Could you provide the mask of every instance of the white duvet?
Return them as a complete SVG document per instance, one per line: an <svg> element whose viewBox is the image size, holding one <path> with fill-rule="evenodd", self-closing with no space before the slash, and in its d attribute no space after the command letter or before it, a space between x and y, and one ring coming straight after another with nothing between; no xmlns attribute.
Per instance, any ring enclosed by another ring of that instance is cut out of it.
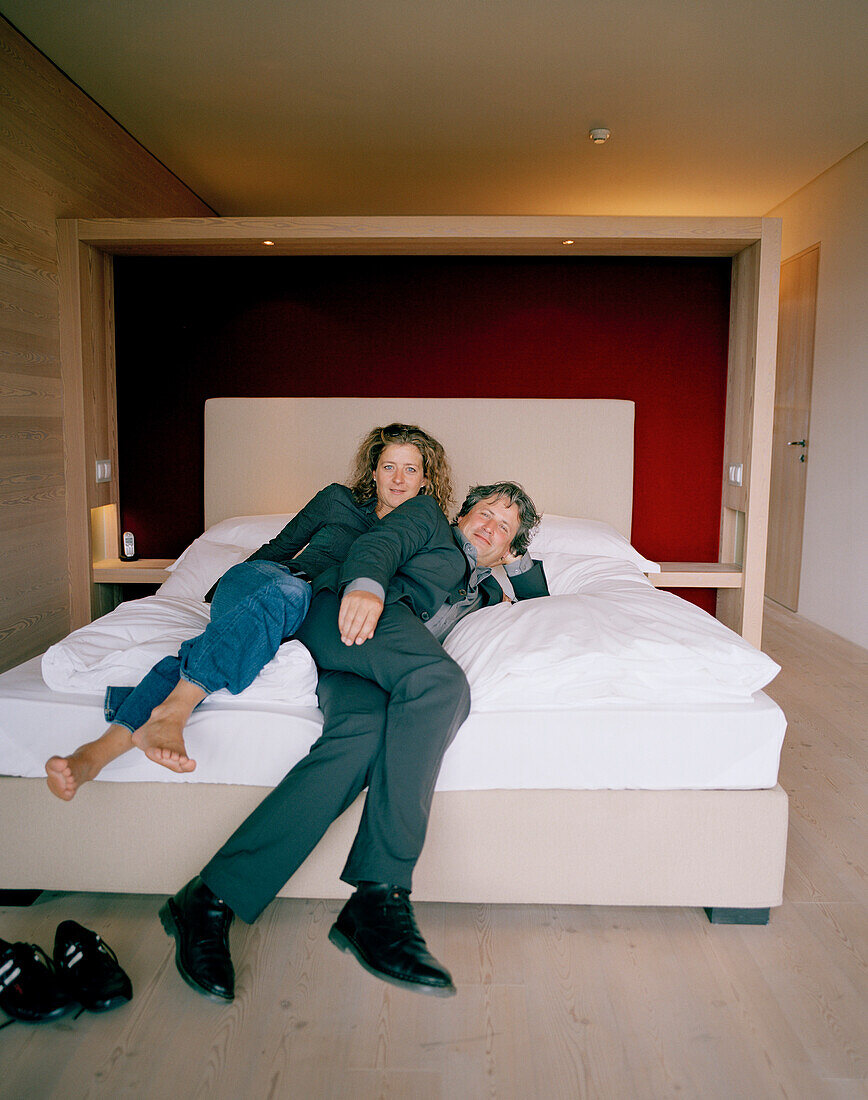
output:
<svg viewBox="0 0 868 1100"><path fill-rule="evenodd" d="M543 558L552 596L513 605L506 603L476 612L457 625L444 646L468 674L474 711L561 709L613 699L671 703L730 701L749 697L772 680L780 669L772 660L702 610L676 596L655 589L635 563L614 558L534 552ZM160 658L177 652L180 642L201 632L209 621L209 607L199 599L171 594L172 584L167 592L120 605L114 612L78 630L46 651L42 663L43 678L50 688L63 692L101 693L110 685L135 685ZM288 641L238 701L278 701L299 706L315 706L316 669L307 651L299 642ZM234 561L245 555L233 545ZM215 703L228 692L214 694Z"/></svg>

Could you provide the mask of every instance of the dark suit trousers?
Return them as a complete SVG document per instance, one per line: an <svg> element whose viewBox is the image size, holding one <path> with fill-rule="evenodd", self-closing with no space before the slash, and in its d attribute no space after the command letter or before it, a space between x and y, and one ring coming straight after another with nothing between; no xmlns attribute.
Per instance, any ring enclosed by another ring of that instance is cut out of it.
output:
<svg viewBox="0 0 868 1100"><path fill-rule="evenodd" d="M358 831L341 878L348 882L375 881L411 888L412 872L423 845L434 787L444 753L469 711L470 693L464 673L404 603L387 604L372 639L359 646L342 645L337 627L338 597L325 590L314 597L308 616L296 636L311 652L320 670L318 693L325 720L322 734L307 754L253 812L201 872L206 885L247 922L253 921L310 853L333 820L348 807L367 785L368 792Z"/></svg>

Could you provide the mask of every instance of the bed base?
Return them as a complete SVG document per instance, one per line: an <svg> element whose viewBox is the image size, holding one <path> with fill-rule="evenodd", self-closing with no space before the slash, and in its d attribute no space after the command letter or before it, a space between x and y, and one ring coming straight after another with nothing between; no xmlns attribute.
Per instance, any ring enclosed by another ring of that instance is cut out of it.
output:
<svg viewBox="0 0 868 1100"><path fill-rule="evenodd" d="M436 792L428 837L414 880L413 900L508 904L554 904L705 907L713 921L721 922L728 911L767 910L781 903L787 835L787 796L778 785L770 790L718 791L510 791ZM0 778L0 827L6 840L0 852L0 885L3 889L170 894L195 875L237 825L268 792L266 788L184 783L89 783L68 804L52 798L41 779ZM281 891L281 897L346 898L350 888L338 879L361 813L361 797L330 828L314 852Z"/></svg>
<svg viewBox="0 0 868 1100"><path fill-rule="evenodd" d="M743 909L715 907L711 908L705 907L706 914L710 922L714 924L765 925L769 923L770 915L770 908L757 908ZM40 890L0 890L0 907L28 907L34 904L44 891Z"/></svg>
<svg viewBox="0 0 868 1100"><path fill-rule="evenodd" d="M44 891L38 889L20 890L10 889L12 890L0 889L0 907L28 907L34 904Z"/></svg>
<svg viewBox="0 0 868 1100"><path fill-rule="evenodd" d="M705 911L710 922L714 924L755 925L765 925L769 923L770 915L770 908L745 908L705 907Z"/></svg>

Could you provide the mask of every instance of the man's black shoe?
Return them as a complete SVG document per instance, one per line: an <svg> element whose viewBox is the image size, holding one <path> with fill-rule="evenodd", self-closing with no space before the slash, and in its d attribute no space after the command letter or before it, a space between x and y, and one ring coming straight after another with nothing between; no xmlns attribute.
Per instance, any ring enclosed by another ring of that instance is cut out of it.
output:
<svg viewBox="0 0 868 1100"><path fill-rule="evenodd" d="M20 942L12 943L0 940L0 1009L14 1019L29 1022L55 1021L76 1007L76 1003L60 985L51 961L37 945Z"/></svg>
<svg viewBox="0 0 868 1100"><path fill-rule="evenodd" d="M190 987L212 1000L224 1002L233 1001L235 976L228 945L228 933L234 914L230 907L216 897L198 875L163 905L159 913L164 930L176 940L176 966L181 976Z"/></svg>
<svg viewBox="0 0 868 1100"><path fill-rule="evenodd" d="M130 979L120 966L114 953L97 933L85 928L73 920L66 920L59 925L56 932L53 956L55 968L61 983L68 993L86 1009L93 1012L107 1011L130 1001L133 994Z"/></svg>
<svg viewBox="0 0 868 1100"><path fill-rule="evenodd" d="M366 970L385 981L403 988L442 997L453 996L456 992L450 974L429 952L416 924L407 889L386 884L360 883L356 892L343 907L329 933L329 940L343 950L352 953Z"/></svg>

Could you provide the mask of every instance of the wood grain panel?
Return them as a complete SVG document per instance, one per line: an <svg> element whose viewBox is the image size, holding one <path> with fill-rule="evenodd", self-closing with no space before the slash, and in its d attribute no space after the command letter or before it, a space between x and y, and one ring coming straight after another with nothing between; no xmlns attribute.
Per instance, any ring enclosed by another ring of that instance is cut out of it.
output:
<svg viewBox="0 0 868 1100"><path fill-rule="evenodd" d="M32 317L36 332L48 335L54 326L56 332L57 302L57 284L56 261L48 268L39 268L31 264L12 257L2 257L3 261L0 265L0 302L5 313L10 312L23 313L25 317Z"/></svg>
<svg viewBox="0 0 868 1100"><path fill-rule="evenodd" d="M251 245L264 239L275 240L275 248L296 246L306 240L311 248L344 253L352 242L363 242L367 252L391 247L403 250L417 244L428 255L435 240L451 242L458 251L486 254L486 244L495 253L520 254L526 248L547 248L554 242L560 255L564 252L563 238L576 238L571 254L594 248L597 241L607 254L619 254L619 240L626 254L637 255L636 248L649 247L667 254L682 254L733 255L762 236L762 218L705 218L541 217L502 217L240 218L115 219L80 225L82 241L121 253L125 239L140 254L148 240L157 248L190 246L201 256L209 241L216 246Z"/></svg>
<svg viewBox="0 0 868 1100"><path fill-rule="evenodd" d="M57 418L61 416L61 386L59 378L41 377L22 372L18 373L0 370L0 400L10 416L30 416L40 418Z"/></svg>
<svg viewBox="0 0 868 1100"><path fill-rule="evenodd" d="M743 587L719 593L716 616L758 647L761 641L772 436L780 249L780 221L764 218L762 239L740 253L733 262L732 298L721 521L721 552L731 554L736 512L744 512ZM743 464L743 486L730 485L725 470L730 463Z"/></svg>
<svg viewBox="0 0 868 1100"><path fill-rule="evenodd" d="M761 242L756 287L756 331L753 355L753 382L749 407L749 494L745 522L743 565L744 577L741 634L756 647L761 646L768 525L774 404L778 306L780 274L781 222L777 219L764 219L763 237Z"/></svg>
<svg viewBox="0 0 868 1100"><path fill-rule="evenodd" d="M6 22L0 18L0 83L3 93L3 124L0 130L0 668L5 669L43 649L67 631L70 617L67 546L67 483L62 444L71 410L85 408L80 360L69 364L62 383L56 219L64 217L207 215L212 212ZM110 356L104 345L98 355L89 355L98 372L88 383L87 403L96 440L104 450L99 457L113 454L114 378L109 379ZM102 310L110 294L110 263L103 262L97 286ZM87 514L74 535L89 574ZM74 456L77 480L87 489L82 456ZM99 497L116 497L116 483L99 488ZM79 496L86 510L87 492Z"/></svg>
<svg viewBox="0 0 868 1100"><path fill-rule="evenodd" d="M28 375L49 374L53 380L58 377L59 365L59 346L56 338L32 332L21 331L14 326L0 325L0 371L7 366L14 371L16 378L26 379Z"/></svg>

